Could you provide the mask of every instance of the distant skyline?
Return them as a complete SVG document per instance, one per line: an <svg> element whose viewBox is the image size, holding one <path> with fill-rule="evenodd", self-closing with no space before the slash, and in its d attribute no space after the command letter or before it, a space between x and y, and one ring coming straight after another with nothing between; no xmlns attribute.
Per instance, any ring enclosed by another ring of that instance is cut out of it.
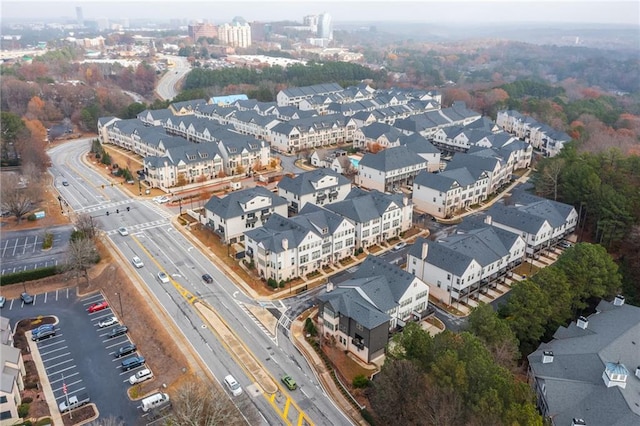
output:
<svg viewBox="0 0 640 426"><path fill-rule="evenodd" d="M446 24L476 23L515 23L524 22L621 24L640 26L640 0L603 1L599 0L541 0L537 1L521 0L465 0L415 0L411 1L375 0L330 0L321 2L310 0L282 1L254 0L217 1L213 0L191 0L187 1L149 0L128 1L122 0L84 0L70 1L66 0L34 1L30 0L10 1L1 0L0 5L0 16L4 19L27 19L33 21L40 19L75 19L77 6L82 7L85 21L101 18L117 19L128 18L132 20L138 19L159 20L181 19L192 20L204 19L215 23L228 22L238 15L249 21L272 21L289 20L301 22L304 15L327 13L331 15L334 22L418 22Z"/></svg>

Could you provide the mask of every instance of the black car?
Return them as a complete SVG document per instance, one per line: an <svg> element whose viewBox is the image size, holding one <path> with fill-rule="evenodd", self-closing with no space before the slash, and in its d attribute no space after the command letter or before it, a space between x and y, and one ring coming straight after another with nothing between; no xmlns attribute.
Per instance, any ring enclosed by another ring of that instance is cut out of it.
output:
<svg viewBox="0 0 640 426"><path fill-rule="evenodd" d="M45 331L50 331L55 329L55 325L53 324L43 324L38 327L33 329L32 332L33 335L35 335Z"/></svg>
<svg viewBox="0 0 640 426"><path fill-rule="evenodd" d="M128 329L127 326L122 325L120 326L115 327L109 332L108 336L109 338L113 338L124 334L127 333Z"/></svg>
<svg viewBox="0 0 640 426"><path fill-rule="evenodd" d="M123 371L127 371L131 369L140 367L140 366L144 365L145 361L145 358L141 356L135 356L126 359L122 361L121 366Z"/></svg>
<svg viewBox="0 0 640 426"><path fill-rule="evenodd" d="M203 276L202 274L202 278L206 283L210 284L213 283L213 278L208 274L204 274Z"/></svg>
<svg viewBox="0 0 640 426"><path fill-rule="evenodd" d="M115 358L119 358L123 356L128 355L136 351L137 348L135 344L127 344L127 345L120 347L114 354Z"/></svg>
<svg viewBox="0 0 640 426"><path fill-rule="evenodd" d="M56 334L56 330L54 329L46 329L33 334L32 335L32 339L33 341L37 341L57 335Z"/></svg>
<svg viewBox="0 0 640 426"><path fill-rule="evenodd" d="M33 296L32 296L26 292L23 292L20 297L24 304L32 304L34 300Z"/></svg>

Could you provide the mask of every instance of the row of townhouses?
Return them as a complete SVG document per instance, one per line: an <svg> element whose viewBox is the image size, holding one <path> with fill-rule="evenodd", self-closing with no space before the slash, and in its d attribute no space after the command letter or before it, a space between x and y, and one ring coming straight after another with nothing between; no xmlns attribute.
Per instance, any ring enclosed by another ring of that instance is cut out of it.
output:
<svg viewBox="0 0 640 426"><path fill-rule="evenodd" d="M522 262L526 257L537 258L544 252L550 250L561 240L573 232L577 225L578 214L572 206L538 197L517 189L507 204L497 203L481 215L466 218L457 228L457 233L434 241L418 239L408 252L406 270L424 280L430 287L433 295L447 304L463 301L488 287L494 287L507 276L511 269Z"/></svg>
<svg viewBox="0 0 640 426"><path fill-rule="evenodd" d="M0 391L0 425L3 426L18 424L21 420L18 409L22 402L21 393L25 388L25 382L26 372L24 362L21 351L14 346L13 333L9 319L4 317L0 317L0 366L1 370Z"/></svg>
<svg viewBox="0 0 640 426"><path fill-rule="evenodd" d="M497 113L496 123L500 128L516 137L529 143L537 150L543 153L544 156L551 157L555 156L561 151L565 144L571 141L571 137L564 132L556 130L545 124L540 123L533 118L522 114L513 110L504 110Z"/></svg>

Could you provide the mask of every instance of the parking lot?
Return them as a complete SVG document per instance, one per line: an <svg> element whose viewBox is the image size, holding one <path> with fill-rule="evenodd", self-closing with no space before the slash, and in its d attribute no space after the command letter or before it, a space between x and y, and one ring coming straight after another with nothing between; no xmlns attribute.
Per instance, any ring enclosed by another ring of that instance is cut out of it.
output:
<svg viewBox="0 0 640 426"><path fill-rule="evenodd" d="M30 270L50 266L55 266L63 261L68 244L71 230L69 226L50 228L50 231L53 236L53 245L51 249L45 250L42 249L44 238L44 231L40 230L36 230L17 232L9 232L3 233L0 245L0 261L2 265L0 272L1 275L9 274L26 270Z"/></svg>
<svg viewBox="0 0 640 426"><path fill-rule="evenodd" d="M103 295L98 292L78 299L74 288L69 288L50 292L34 295L34 304L25 306L20 299L9 299L1 311L2 316L9 318L12 325L23 319L44 316L52 316L57 318L56 335L36 342L44 367L44 372L39 370L39 374L46 374L51 386L57 406L66 399L62 385L66 385L68 397L88 393L92 403L96 404L101 418L111 417L122 420L126 425L146 424L141 416L143 412L138 409L139 403L128 398L127 391L130 387L128 380L139 368L124 372L120 367L122 360L137 354L132 353L124 357L115 359L115 352L120 347L130 342L127 334L109 338L109 331L117 325L101 328L97 324L104 319L117 314L110 306L93 314L86 311L91 304L104 301Z"/></svg>

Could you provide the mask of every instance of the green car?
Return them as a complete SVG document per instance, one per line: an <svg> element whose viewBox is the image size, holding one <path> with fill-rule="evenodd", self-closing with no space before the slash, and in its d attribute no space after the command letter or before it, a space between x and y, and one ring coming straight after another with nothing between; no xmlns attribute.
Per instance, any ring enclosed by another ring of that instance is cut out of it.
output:
<svg viewBox="0 0 640 426"><path fill-rule="evenodd" d="M296 383L291 376L287 375L284 375L281 380L284 384L289 390L293 390L297 389L297 385Z"/></svg>

